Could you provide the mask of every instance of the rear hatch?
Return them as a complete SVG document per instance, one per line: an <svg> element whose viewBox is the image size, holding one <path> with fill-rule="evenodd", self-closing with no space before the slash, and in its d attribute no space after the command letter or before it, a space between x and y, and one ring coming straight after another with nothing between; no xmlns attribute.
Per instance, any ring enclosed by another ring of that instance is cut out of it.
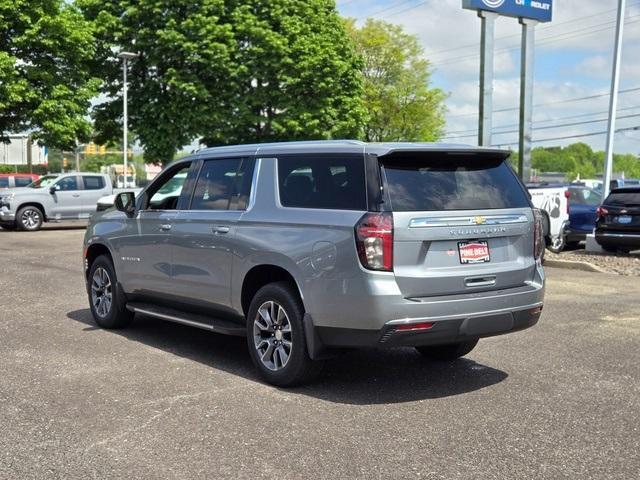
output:
<svg viewBox="0 0 640 480"><path fill-rule="evenodd" d="M385 202L389 202L393 212L394 230L393 270L400 289L406 298L462 294L524 286L534 278L535 267L534 250L534 216L526 190L506 162L507 153L493 151L471 150L462 152L399 152L380 157L385 196Z"/></svg>
<svg viewBox="0 0 640 480"><path fill-rule="evenodd" d="M604 222L599 223L602 230L632 233L636 234L640 233L640 189L626 191L622 190L614 191L607 198L603 206L607 213L604 215Z"/></svg>

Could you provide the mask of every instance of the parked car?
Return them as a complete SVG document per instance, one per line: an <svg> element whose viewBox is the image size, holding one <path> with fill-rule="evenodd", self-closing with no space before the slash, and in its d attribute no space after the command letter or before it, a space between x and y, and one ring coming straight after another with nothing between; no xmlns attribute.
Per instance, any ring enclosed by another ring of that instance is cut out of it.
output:
<svg viewBox="0 0 640 480"><path fill-rule="evenodd" d="M602 206L598 208L595 237L597 242L604 250L612 252L620 251L627 252L640 248L640 187L629 187L612 190Z"/></svg>
<svg viewBox="0 0 640 480"><path fill-rule="evenodd" d="M591 188L575 186L569 186L569 222L565 229L565 248L576 248L580 241L586 240L586 236L593 233L595 227L597 216L596 212L602 198L601 193Z"/></svg>
<svg viewBox="0 0 640 480"><path fill-rule="evenodd" d="M10 174L0 174L0 189L11 188L15 188L24 187L39 179L39 175L35 174L30 174L12 173Z"/></svg>
<svg viewBox="0 0 640 480"><path fill-rule="evenodd" d="M569 223L569 200L570 194L568 186L564 184L537 183L527 185L533 206L542 212L543 231L546 247L551 251L555 253L559 253L565 248L566 242L566 230Z"/></svg>
<svg viewBox="0 0 640 480"><path fill-rule="evenodd" d="M44 222L73 219L85 219L95 212L97 199L113 192L111 184L107 175L94 173L69 173L61 174L45 175L28 186L0 192L0 226L6 229L18 229L28 231L39 230Z"/></svg>
<svg viewBox="0 0 640 480"><path fill-rule="evenodd" d="M542 221L540 213L532 207L527 192L508 164L509 151L431 144L368 144L350 141L250 145L208 149L173 163L137 196L123 192L116 197L115 209L93 215L86 233L84 255L88 301L97 325L106 328L125 328L138 313L219 333L246 336L251 357L260 375L273 385L288 386L304 382L317 372L322 358L344 348L411 346L430 359L453 360L469 353L481 338L529 328L540 318L544 293ZM182 188L172 189L177 180Z"/></svg>
<svg viewBox="0 0 640 480"><path fill-rule="evenodd" d="M587 235L594 232L597 208L601 200L601 193L591 188L575 184L529 184L528 187L534 206L542 210L546 243L549 250L557 254L567 248L576 248L580 241L585 240Z"/></svg>

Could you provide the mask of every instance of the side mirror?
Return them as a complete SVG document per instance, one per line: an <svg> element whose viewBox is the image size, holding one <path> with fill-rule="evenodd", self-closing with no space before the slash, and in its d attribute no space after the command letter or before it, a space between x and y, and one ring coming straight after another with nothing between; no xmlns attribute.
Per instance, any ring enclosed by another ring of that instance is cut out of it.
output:
<svg viewBox="0 0 640 480"><path fill-rule="evenodd" d="M50 194L53 195L58 191L60 190L60 186L56 184L57 185L52 185L49 190Z"/></svg>
<svg viewBox="0 0 640 480"><path fill-rule="evenodd" d="M132 192L122 192L117 195L114 202L115 208L119 211L124 212L127 216L132 217L135 213L135 194Z"/></svg>

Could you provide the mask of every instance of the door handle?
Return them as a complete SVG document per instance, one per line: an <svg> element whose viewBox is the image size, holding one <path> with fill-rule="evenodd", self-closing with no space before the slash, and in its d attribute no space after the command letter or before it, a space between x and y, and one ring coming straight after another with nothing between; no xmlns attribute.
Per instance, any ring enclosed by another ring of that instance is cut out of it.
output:
<svg viewBox="0 0 640 480"><path fill-rule="evenodd" d="M80 194L73 194L72 197L76 198L80 197Z"/></svg>
<svg viewBox="0 0 640 480"><path fill-rule="evenodd" d="M172 225L170 224L163 224L160 226L160 230L163 231L170 231L172 229Z"/></svg>
<svg viewBox="0 0 640 480"><path fill-rule="evenodd" d="M219 225L211 227L214 234L225 234L229 232L230 231L230 227L226 226Z"/></svg>

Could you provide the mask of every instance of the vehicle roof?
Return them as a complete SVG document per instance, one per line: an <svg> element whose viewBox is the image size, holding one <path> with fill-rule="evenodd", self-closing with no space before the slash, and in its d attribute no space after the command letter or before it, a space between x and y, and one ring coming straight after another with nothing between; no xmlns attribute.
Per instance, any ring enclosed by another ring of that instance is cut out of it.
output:
<svg viewBox="0 0 640 480"><path fill-rule="evenodd" d="M371 154L382 156L394 153L409 152L427 152L476 153L492 153L506 157L511 153L507 150L458 144L417 142L392 143L370 143L354 140L319 140L317 141L305 141L253 144L207 148L197 151L195 156L219 156L232 154L237 155L260 155L264 156L281 154L318 153L356 153Z"/></svg>

